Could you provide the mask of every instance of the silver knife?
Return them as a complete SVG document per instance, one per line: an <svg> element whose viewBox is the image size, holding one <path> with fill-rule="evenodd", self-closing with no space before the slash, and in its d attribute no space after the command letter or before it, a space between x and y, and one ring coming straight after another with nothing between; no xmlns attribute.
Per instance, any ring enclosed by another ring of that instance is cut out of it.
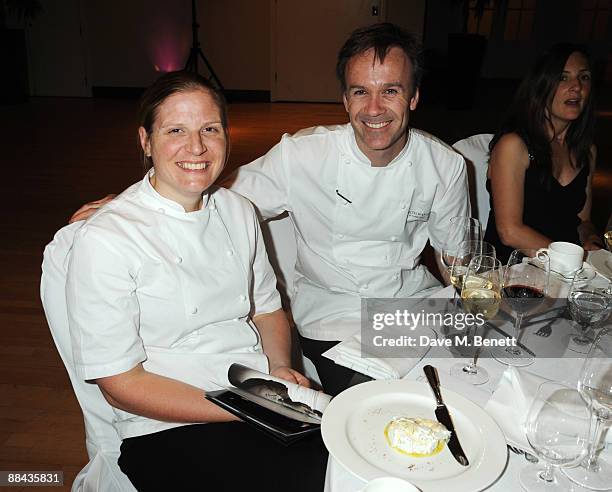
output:
<svg viewBox="0 0 612 492"><path fill-rule="evenodd" d="M430 365L426 365L423 369L436 399L436 406L435 413L437 420L447 428L451 433L450 439L447 444L450 451L457 462L464 466L469 466L469 462L461 446L453 423L447 408L443 401L440 389L440 383L436 368Z"/></svg>

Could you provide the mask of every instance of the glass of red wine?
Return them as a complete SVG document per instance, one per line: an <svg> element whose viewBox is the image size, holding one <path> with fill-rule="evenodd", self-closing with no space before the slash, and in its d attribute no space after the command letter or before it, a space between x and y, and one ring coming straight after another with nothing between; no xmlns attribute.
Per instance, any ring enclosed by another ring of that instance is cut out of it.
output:
<svg viewBox="0 0 612 492"><path fill-rule="evenodd" d="M526 314L534 312L543 302L548 293L550 273L550 263L548 255L535 249L517 249L511 254L506 267L504 278L504 285L502 293L506 303L513 312L515 317L514 332L515 345L504 348L500 347L492 351L493 356L499 361L507 365L519 367L529 365L534 362L534 356L520 347L518 343L523 318Z"/></svg>

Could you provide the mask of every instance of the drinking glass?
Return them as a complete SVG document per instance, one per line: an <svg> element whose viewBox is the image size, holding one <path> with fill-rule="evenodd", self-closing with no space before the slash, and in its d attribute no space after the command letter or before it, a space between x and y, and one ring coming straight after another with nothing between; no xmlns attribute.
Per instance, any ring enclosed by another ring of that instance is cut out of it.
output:
<svg viewBox="0 0 612 492"><path fill-rule="evenodd" d="M482 255L496 257L496 250L490 243L478 240L468 240L460 243L455 252L449 274L451 283L455 289L456 293L460 296L463 286L463 281L469 265L472 259L476 256Z"/></svg>
<svg viewBox="0 0 612 492"><path fill-rule="evenodd" d="M573 491L572 483L563 475L555 472L555 468L574 466L585 457L590 427L590 413L587 405L577 390L556 382L549 381L541 384L529 410L525 424L526 437L537 456L546 463L543 467L540 463L528 466L521 471L519 478L522 488L528 492L553 491Z"/></svg>
<svg viewBox="0 0 612 492"><path fill-rule="evenodd" d="M585 268L575 273L568 295L568 303L571 316L578 326L580 330L579 334L570 338L569 349L579 353L587 353L593 341L592 331L608 318L612 307L611 282L603 277L598 275L593 269Z"/></svg>
<svg viewBox="0 0 612 492"><path fill-rule="evenodd" d="M611 214L605 229L604 237L607 249L612 252L612 214Z"/></svg>
<svg viewBox="0 0 612 492"><path fill-rule="evenodd" d="M609 422L612 418L612 326L608 326L607 329L602 330L592 345L583 365L578 384L578 390L590 407L595 420L589 446L587 458L580 467L563 471L573 481L589 489L596 490L609 490L612 485L612 466L598 459L598 454L601 448L601 442Z"/></svg>
<svg viewBox="0 0 612 492"><path fill-rule="evenodd" d="M476 255L471 259L464 277L461 295L463 307L470 314L479 315L488 320L495 316L498 310L501 297L502 273L501 262L493 256L487 255ZM489 375L485 369L477 366L477 358L479 351L475 350L474 355L468 364L457 363L451 367L451 374L471 384L482 384L488 381ZM466 333L466 338L469 334L469 329Z"/></svg>
<svg viewBox="0 0 612 492"><path fill-rule="evenodd" d="M441 261L448 275L450 276L453 261L459 247L464 241L481 241L482 237L482 228L480 222L475 218L464 216L451 217L447 236L441 251ZM456 291L452 297L456 299Z"/></svg>
<svg viewBox="0 0 612 492"><path fill-rule="evenodd" d="M519 347L518 343L522 323L524 315L533 311L541 305L548 293L550 276L550 261L547 254L534 249L517 249L512 252L505 269L503 294L505 299L515 316L514 331L515 346L509 346L505 348L499 348L492 351L494 358L507 365L519 367L529 365L534 362L534 356Z"/></svg>

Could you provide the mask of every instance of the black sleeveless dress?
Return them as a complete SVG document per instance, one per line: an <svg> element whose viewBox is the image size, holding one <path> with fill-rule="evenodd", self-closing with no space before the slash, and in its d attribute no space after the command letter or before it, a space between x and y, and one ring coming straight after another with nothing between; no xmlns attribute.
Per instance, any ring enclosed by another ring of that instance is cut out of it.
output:
<svg viewBox="0 0 612 492"><path fill-rule="evenodd" d="M555 241L563 241L580 244L577 227L582 222L578 215L583 208L586 200L586 187L589 170L588 166L584 166L572 181L565 186L561 186L557 180L551 176L546 183L541 181L539 168L537 169L530 154L530 165L525 173L523 223ZM490 182L487 178L486 187L490 196L490 212L484 240L492 244L496 249L496 253L502 264L506 263L513 249L503 244L500 239L497 230Z"/></svg>

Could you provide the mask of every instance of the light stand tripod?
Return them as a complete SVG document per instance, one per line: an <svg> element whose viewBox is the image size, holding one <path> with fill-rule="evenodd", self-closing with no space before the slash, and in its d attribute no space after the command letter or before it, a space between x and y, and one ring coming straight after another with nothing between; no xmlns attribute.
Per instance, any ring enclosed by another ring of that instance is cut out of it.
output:
<svg viewBox="0 0 612 492"><path fill-rule="evenodd" d="M218 89L224 92L224 88L220 80L214 71L200 47L200 43L198 37L198 33L199 25L197 21L196 6L196 0L192 0L192 45L190 49L190 53L185 65L184 69L191 72L198 73L198 57L200 57L206 66L210 74L209 80L217 85Z"/></svg>

